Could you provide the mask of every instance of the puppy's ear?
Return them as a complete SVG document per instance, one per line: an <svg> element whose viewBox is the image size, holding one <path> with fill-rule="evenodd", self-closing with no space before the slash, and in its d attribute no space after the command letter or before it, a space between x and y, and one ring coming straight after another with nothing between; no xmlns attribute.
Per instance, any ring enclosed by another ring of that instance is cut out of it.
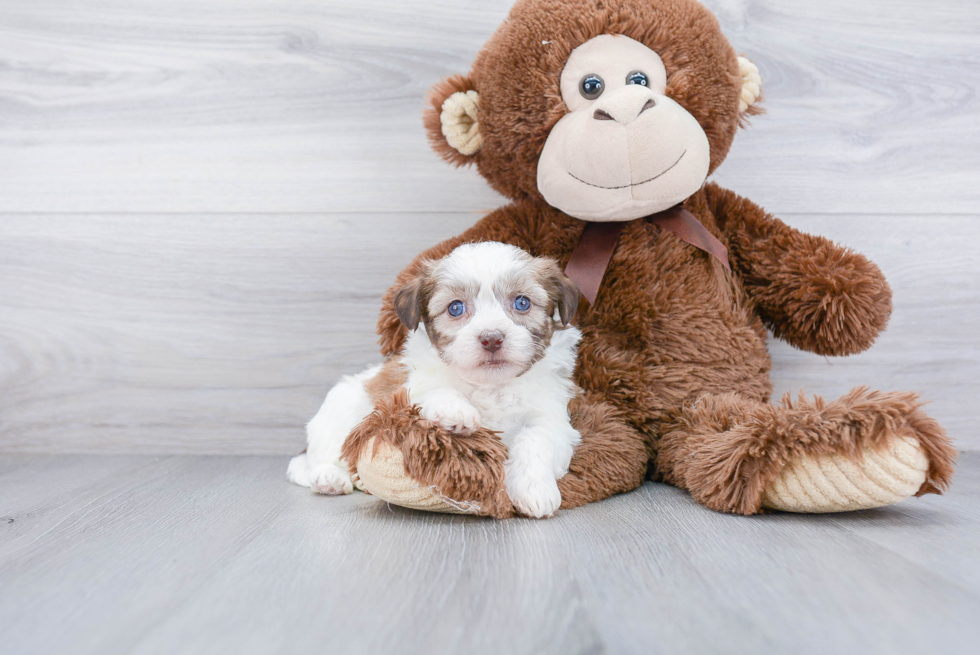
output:
<svg viewBox="0 0 980 655"><path fill-rule="evenodd" d="M399 289L394 296L393 305L399 320L411 331L417 330L420 322L422 309L422 293L423 277L418 276Z"/></svg>
<svg viewBox="0 0 980 655"><path fill-rule="evenodd" d="M559 314L563 325L568 326L574 318L578 307L580 295L580 291L575 283L562 273L560 276L560 287L561 291L558 303Z"/></svg>
<svg viewBox="0 0 980 655"><path fill-rule="evenodd" d="M433 275L437 262L427 259L421 261L417 275L410 280L395 293L393 304L396 314L401 322L411 331L417 329L420 323L428 318L426 309L433 290L432 285Z"/></svg>
<svg viewBox="0 0 980 655"><path fill-rule="evenodd" d="M543 278L551 300L558 310L561 321L564 326L568 326L574 318L579 302L580 292L576 284L564 274L557 262L550 259L543 269Z"/></svg>

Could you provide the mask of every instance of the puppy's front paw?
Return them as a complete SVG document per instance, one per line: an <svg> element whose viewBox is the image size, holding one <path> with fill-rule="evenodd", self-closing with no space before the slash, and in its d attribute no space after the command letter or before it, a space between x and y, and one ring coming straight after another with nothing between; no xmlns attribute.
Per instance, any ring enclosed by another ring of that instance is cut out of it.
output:
<svg viewBox="0 0 980 655"><path fill-rule="evenodd" d="M481 418L478 411L468 402L462 398L447 394L425 400L420 406L420 413L422 417L434 423L443 429L456 434L469 435L479 428Z"/></svg>
<svg viewBox="0 0 980 655"><path fill-rule="evenodd" d="M311 469L311 488L317 493L327 495L337 495L350 494L353 490L353 486L350 475L345 471L339 467L331 464L327 464Z"/></svg>
<svg viewBox="0 0 980 655"><path fill-rule="evenodd" d="M524 475L512 477L509 472L506 484L508 494L515 507L521 514L534 518L550 517L556 512L561 504L561 495L555 479L549 475L533 476Z"/></svg>

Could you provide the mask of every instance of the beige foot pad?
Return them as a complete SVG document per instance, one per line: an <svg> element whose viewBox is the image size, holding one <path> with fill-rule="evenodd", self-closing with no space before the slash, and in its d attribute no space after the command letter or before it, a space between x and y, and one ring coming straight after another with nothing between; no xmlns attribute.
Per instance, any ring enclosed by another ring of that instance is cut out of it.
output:
<svg viewBox="0 0 980 655"><path fill-rule="evenodd" d="M357 465L358 488L367 491L380 499L397 506L433 512L465 514L477 514L480 509L479 504L471 502L457 502L442 495L433 487L425 487L405 474L402 452L384 442L380 443L374 457L374 439L371 439L363 450Z"/></svg>
<svg viewBox="0 0 980 655"><path fill-rule="evenodd" d="M863 460L859 461L840 455L805 456L788 464L765 490L762 505L766 508L790 512L809 513L839 512L873 508L889 505L914 495L925 481L929 462L926 455L916 439L906 436L894 438L887 448L880 451L866 449Z"/></svg>

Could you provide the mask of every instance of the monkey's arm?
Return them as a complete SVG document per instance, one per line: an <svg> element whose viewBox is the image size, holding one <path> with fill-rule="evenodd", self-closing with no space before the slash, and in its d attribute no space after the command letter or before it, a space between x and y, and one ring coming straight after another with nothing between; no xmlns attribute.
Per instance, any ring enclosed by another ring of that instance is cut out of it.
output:
<svg viewBox="0 0 980 655"><path fill-rule="evenodd" d="M862 255L837 245L825 238L806 234L786 225L750 201L714 184L706 186L707 200L719 226L727 238L731 263L749 295L757 303L757 310L766 326L777 336L797 348L823 355L835 356L853 354L867 349L885 327L891 312L891 291L879 268Z"/></svg>
<svg viewBox="0 0 980 655"><path fill-rule="evenodd" d="M497 241L532 250L531 245L523 235L524 231L520 229L519 210L513 205L508 205L493 211L464 232L420 253L396 278L395 282L384 295L377 330L382 354L387 357L400 351L407 336L407 331L404 325L400 322L393 305L394 294L420 271L422 261L429 259L441 259L461 244L474 242Z"/></svg>

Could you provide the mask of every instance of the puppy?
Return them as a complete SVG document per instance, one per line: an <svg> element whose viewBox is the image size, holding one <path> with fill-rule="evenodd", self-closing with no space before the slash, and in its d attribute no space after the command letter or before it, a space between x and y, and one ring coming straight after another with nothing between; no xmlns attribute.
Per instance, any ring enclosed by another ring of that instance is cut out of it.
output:
<svg viewBox="0 0 980 655"><path fill-rule="evenodd" d="M374 409L374 379L397 379L405 388L422 417L450 432L468 435L481 426L499 432L510 453L505 465L506 491L520 513L537 518L553 515L562 502L556 481L565 474L581 435L569 423L568 402L579 390L571 380L581 333L569 325L578 303L579 292L554 260L532 257L519 248L495 242L462 245L445 258L425 263L421 274L396 292L393 307L410 332L402 353L385 364L342 379L328 394L320 410L307 426L308 450L291 461L287 473L291 481L324 494L347 494L353 489L350 471L340 459L342 444L350 432Z"/></svg>

